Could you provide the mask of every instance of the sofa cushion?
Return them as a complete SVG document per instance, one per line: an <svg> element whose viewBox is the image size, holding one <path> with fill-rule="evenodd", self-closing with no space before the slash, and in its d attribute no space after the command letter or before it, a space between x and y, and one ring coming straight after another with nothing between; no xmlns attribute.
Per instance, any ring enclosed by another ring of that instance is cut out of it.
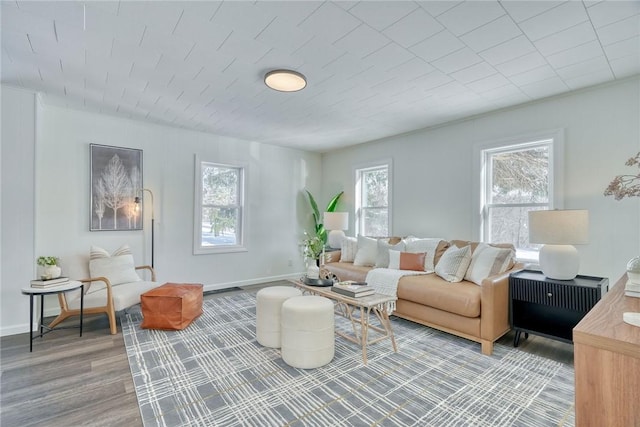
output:
<svg viewBox="0 0 640 427"><path fill-rule="evenodd" d="M425 252L428 254L425 258L425 262L424 271L434 271L435 266L445 251L450 246L448 242L437 238L424 238L424 239L412 237L409 237L405 240L406 244L406 252L411 252L416 253Z"/></svg>
<svg viewBox="0 0 640 427"><path fill-rule="evenodd" d="M377 242L377 253L375 267L378 268L389 268L389 250L402 251L405 247L405 243L400 240L394 244L390 243L390 239L379 239Z"/></svg>
<svg viewBox="0 0 640 427"><path fill-rule="evenodd" d="M357 245L358 247L353 264L357 266L373 266L376 264L377 248L377 239L367 237L359 235L357 239Z"/></svg>
<svg viewBox="0 0 640 427"><path fill-rule="evenodd" d="M491 246L485 243L480 243L473 252L471 262L465 275L465 279L479 285L481 285L484 278L498 274L507 271L511 265L514 255L514 250L506 248L499 248Z"/></svg>
<svg viewBox="0 0 640 427"><path fill-rule="evenodd" d="M340 262L353 262L355 258L355 255L357 251L357 239L353 237L346 237L342 239L341 248L341 253Z"/></svg>
<svg viewBox="0 0 640 427"><path fill-rule="evenodd" d="M325 268L326 268L334 274L342 281L350 280L357 281L361 282L366 280L367 273L374 267L366 266L356 266L352 263L335 262L331 263L325 264Z"/></svg>
<svg viewBox="0 0 640 427"><path fill-rule="evenodd" d="M460 248L456 246L451 246L445 251L435 268L436 274L449 282L459 282L463 280L471 260L471 247L467 246Z"/></svg>
<svg viewBox="0 0 640 427"><path fill-rule="evenodd" d="M397 294L399 299L403 299L449 312L472 318L480 316L481 302L481 288L470 282L464 281L454 283L450 283L435 274L411 276L403 276L398 283L398 289Z"/></svg>

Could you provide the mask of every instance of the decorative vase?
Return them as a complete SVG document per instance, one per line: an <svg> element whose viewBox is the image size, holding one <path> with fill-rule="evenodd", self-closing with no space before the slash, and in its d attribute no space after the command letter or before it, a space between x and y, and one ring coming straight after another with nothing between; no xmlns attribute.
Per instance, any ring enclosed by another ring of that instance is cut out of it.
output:
<svg viewBox="0 0 640 427"><path fill-rule="evenodd" d="M307 271L307 278L312 279L319 279L319 272L320 270L318 266L314 264L312 264L308 266Z"/></svg>
<svg viewBox="0 0 640 427"><path fill-rule="evenodd" d="M42 278L45 280L54 279L60 277L61 273L61 268L56 265L48 265L44 267L43 272Z"/></svg>
<svg viewBox="0 0 640 427"><path fill-rule="evenodd" d="M627 272L628 278L630 282L636 284L640 284L640 257L633 257L627 264Z"/></svg>

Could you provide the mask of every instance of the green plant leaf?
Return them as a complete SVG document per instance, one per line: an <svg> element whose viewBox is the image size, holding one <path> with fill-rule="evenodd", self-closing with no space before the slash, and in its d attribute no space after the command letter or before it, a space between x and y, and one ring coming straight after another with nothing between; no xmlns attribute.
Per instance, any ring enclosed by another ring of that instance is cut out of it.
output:
<svg viewBox="0 0 640 427"><path fill-rule="evenodd" d="M334 212L336 208L338 202L341 196L343 195L344 191L342 191L336 195L328 204L327 207L326 212Z"/></svg>
<svg viewBox="0 0 640 427"><path fill-rule="evenodd" d="M307 192L309 199L310 204L312 208L314 220L314 225L317 233L318 229L318 225L320 222L320 216L317 204L314 198L311 193L307 190L304 190Z"/></svg>

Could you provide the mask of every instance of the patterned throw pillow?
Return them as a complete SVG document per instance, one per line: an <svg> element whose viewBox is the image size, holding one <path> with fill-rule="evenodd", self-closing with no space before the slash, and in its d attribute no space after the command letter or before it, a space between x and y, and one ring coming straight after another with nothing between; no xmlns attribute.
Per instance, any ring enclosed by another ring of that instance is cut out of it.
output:
<svg viewBox="0 0 640 427"><path fill-rule="evenodd" d="M455 245L448 248L442 256L435 268L435 273L446 281L453 282L458 282L462 281L471 261L471 246L466 246L459 248Z"/></svg>
<svg viewBox="0 0 640 427"><path fill-rule="evenodd" d="M377 242L377 253L375 267L378 268L388 268L389 264L389 250L401 251L404 250L405 246L404 242L401 241L395 244L392 244L387 241L387 239L379 239Z"/></svg>
<svg viewBox="0 0 640 427"><path fill-rule="evenodd" d="M91 246L89 268L91 277L106 277L110 282L112 286L116 286L120 284L141 281L141 279L136 272L133 258L129 246L125 244L111 254L109 254L106 250L96 246ZM104 285L98 286L103 282L94 282L90 288L90 292L94 292L104 288Z"/></svg>
<svg viewBox="0 0 640 427"><path fill-rule="evenodd" d="M341 255L340 262L353 262L355 258L355 255L357 251L357 239L353 237L346 237L342 239L341 251Z"/></svg>
<svg viewBox="0 0 640 427"><path fill-rule="evenodd" d="M468 269L465 275L465 279L481 286L483 279L507 271L513 262L514 254L511 249L493 247L485 243L480 243L476 248L472 255L471 261Z"/></svg>
<svg viewBox="0 0 640 427"><path fill-rule="evenodd" d="M357 250L353 264L360 266L373 266L376 264L377 248L377 239L367 237L363 236L358 236L357 241L358 250Z"/></svg>

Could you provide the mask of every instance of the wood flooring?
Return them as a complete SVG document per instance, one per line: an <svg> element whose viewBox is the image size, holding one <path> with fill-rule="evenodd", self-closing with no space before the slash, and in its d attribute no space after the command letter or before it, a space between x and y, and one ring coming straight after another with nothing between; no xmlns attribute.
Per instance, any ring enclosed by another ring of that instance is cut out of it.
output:
<svg viewBox="0 0 640 427"><path fill-rule="evenodd" d="M118 426L137 427L142 425L120 325L118 321L118 334L110 336L108 320L104 314L85 317L83 336L79 337L77 328L56 330L34 341L33 352L29 354L29 334L7 336L0 339L0 427L57 426ZM532 353L573 365L573 345L530 335L528 339L520 342L520 350ZM215 298L237 292L245 292L267 285L258 285L234 291L208 295L204 298ZM513 333L509 333L498 342L511 346L513 342ZM77 317L65 322L62 326L77 324Z"/></svg>

